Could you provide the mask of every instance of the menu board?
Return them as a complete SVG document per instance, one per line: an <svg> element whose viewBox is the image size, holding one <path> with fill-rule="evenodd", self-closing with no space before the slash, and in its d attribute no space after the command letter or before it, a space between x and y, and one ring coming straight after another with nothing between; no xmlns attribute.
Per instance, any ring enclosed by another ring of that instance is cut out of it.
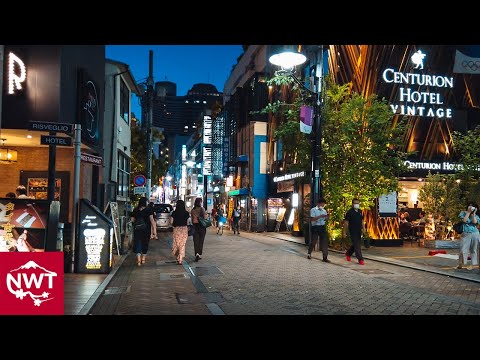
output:
<svg viewBox="0 0 480 360"><path fill-rule="evenodd" d="M396 217L397 215L397 193L398 192L394 191L387 194L385 194L379 197L379 216L382 217Z"/></svg>
<svg viewBox="0 0 480 360"><path fill-rule="evenodd" d="M87 199L80 199L80 220L76 253L77 257L75 264L75 271L79 273L110 273L112 262L112 250L113 224L111 220L107 217Z"/></svg>
<svg viewBox="0 0 480 360"><path fill-rule="evenodd" d="M29 199L7 198L0 198L0 252L11 252L15 251L24 252L41 252L45 251L46 240L50 203L47 201Z"/></svg>
<svg viewBox="0 0 480 360"><path fill-rule="evenodd" d="M48 184L48 178L40 178L36 177L32 178L29 177L27 180L27 191L29 196L35 199L42 200L47 200ZM59 201L61 192L61 179L57 178L55 182L55 191L54 200Z"/></svg>

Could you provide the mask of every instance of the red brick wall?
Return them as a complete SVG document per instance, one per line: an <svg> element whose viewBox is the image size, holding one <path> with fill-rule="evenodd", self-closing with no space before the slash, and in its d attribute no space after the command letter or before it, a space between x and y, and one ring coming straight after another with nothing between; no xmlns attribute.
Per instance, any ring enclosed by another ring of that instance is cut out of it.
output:
<svg viewBox="0 0 480 360"><path fill-rule="evenodd" d="M48 147L8 147L18 151L18 159L16 163L8 164L0 164L0 197L4 197L7 192L15 192L16 187L20 184L20 171L48 171ZM69 201L71 205L73 201L73 148L65 148L57 147L56 158L56 171L70 171L70 183L69 190L70 196ZM70 209L69 214L69 221L71 222L72 215ZM82 185L82 176L80 182Z"/></svg>

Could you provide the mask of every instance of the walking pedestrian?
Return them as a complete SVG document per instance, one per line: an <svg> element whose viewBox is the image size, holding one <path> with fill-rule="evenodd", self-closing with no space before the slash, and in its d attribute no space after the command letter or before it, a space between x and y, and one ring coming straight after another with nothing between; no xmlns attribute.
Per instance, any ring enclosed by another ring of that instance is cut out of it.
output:
<svg viewBox="0 0 480 360"><path fill-rule="evenodd" d="M477 266L478 262L479 231L477 227L480 222L480 217L476 214L478 210L478 204L472 201L469 201L466 210L459 213L459 217L463 223L463 231L461 235L461 239L459 255L459 263L456 269L461 269L467 261L470 252L472 265L467 266L467 270L472 270L473 266Z"/></svg>
<svg viewBox="0 0 480 360"><path fill-rule="evenodd" d="M344 240L346 237L346 233L347 227L349 231L352 244L349 249L345 252L346 260L351 262L351 257L354 251L360 266L365 264L362 254L361 247L361 240L362 230L365 234L366 230L365 225L361 209L360 208L360 200L355 197L352 201L352 208L347 211L344 218L344 222L342 235Z"/></svg>
<svg viewBox="0 0 480 360"><path fill-rule="evenodd" d="M199 217L206 219L207 215L205 210L202 206L202 198L196 198L194 203L194 207L191 211L192 221L195 230L193 235L195 258L195 262L197 262L202 258L203 248L204 241L206 233L206 228L201 225L199 221Z"/></svg>
<svg viewBox="0 0 480 360"><path fill-rule="evenodd" d="M150 239L154 239L157 237L156 228L156 224L153 217L153 210L147 206L147 197L141 197L136 208L132 212L131 218L134 228L134 250L137 256L137 265L139 266L145 263Z"/></svg>
<svg viewBox="0 0 480 360"><path fill-rule="evenodd" d="M326 221L330 217L324 207L326 202L324 198L319 198L316 206L310 210L311 224L311 232L312 236L308 250L307 258L311 260L311 255L317 242L318 238L320 238L320 248L322 252L323 258L323 262L329 263L332 261L328 260L328 243L326 225Z"/></svg>
<svg viewBox="0 0 480 360"><path fill-rule="evenodd" d="M217 211L215 207L213 208L212 209L211 214L212 222L214 226L217 226Z"/></svg>
<svg viewBox="0 0 480 360"><path fill-rule="evenodd" d="M175 256L177 260L177 264L181 265L184 257L185 257L185 248L186 242L188 238L188 226L187 222L190 217L190 215L185 208L185 202L182 200L178 200L176 203L176 208L173 212L171 216L171 220L173 227L173 242L172 251Z"/></svg>
<svg viewBox="0 0 480 360"><path fill-rule="evenodd" d="M236 232L239 236L239 224L241 217L241 208L240 204L238 204L236 210L235 208L232 214L232 225L234 233L235 234Z"/></svg>

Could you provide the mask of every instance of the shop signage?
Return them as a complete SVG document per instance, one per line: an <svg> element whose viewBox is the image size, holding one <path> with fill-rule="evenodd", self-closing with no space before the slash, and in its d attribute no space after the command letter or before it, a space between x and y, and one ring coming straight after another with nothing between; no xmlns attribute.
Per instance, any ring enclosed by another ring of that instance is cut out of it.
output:
<svg viewBox="0 0 480 360"><path fill-rule="evenodd" d="M293 192L294 190L294 181L292 180L288 181L278 182L277 185L277 191L278 193L287 192Z"/></svg>
<svg viewBox="0 0 480 360"><path fill-rule="evenodd" d="M394 191L387 194L385 194L379 197L379 216L382 217L396 217L397 215L397 193L398 192Z"/></svg>
<svg viewBox="0 0 480 360"><path fill-rule="evenodd" d="M28 125L29 130L38 131L59 132L63 133L70 134L73 132L73 124L62 123L46 122L31 121Z"/></svg>
<svg viewBox="0 0 480 360"><path fill-rule="evenodd" d="M275 176L273 180L275 182L279 182L293 179L306 176L305 175L305 171L301 171L303 172L299 172L291 174L287 174L280 176Z"/></svg>
<svg viewBox="0 0 480 360"><path fill-rule="evenodd" d="M204 116L203 129L203 144L206 145L211 145L212 143L212 120L210 116Z"/></svg>
<svg viewBox="0 0 480 360"><path fill-rule="evenodd" d="M91 155L92 154L81 153L81 161L95 165L99 166L103 166L102 165L103 160L102 157Z"/></svg>
<svg viewBox="0 0 480 360"><path fill-rule="evenodd" d="M65 146L72 146L72 138L68 137L62 137L46 135L41 135L41 144L44 145Z"/></svg>
<svg viewBox="0 0 480 360"><path fill-rule="evenodd" d="M211 146L204 146L203 149L203 161L202 168L203 166L202 173L204 175L212 175L212 150Z"/></svg>
<svg viewBox="0 0 480 360"><path fill-rule="evenodd" d="M407 73L399 72L392 68L388 68L383 71L382 79L387 83L401 84L399 88L398 104L390 104L393 113L402 115L431 117L442 118L452 118L452 109L445 107L443 98L441 93L437 92L433 92L435 88L453 88L453 77L413 73ZM415 66L414 69L423 70L426 55L419 50L411 56L411 60ZM426 91L415 91L407 85L414 85L423 86Z"/></svg>
<svg viewBox="0 0 480 360"><path fill-rule="evenodd" d="M142 187L134 187L134 192L135 196L137 194L142 194L146 193L146 187L144 186L140 186Z"/></svg>
<svg viewBox="0 0 480 360"><path fill-rule="evenodd" d="M24 62L17 56L13 52L9 52L8 57L8 94L12 95L17 90L22 90L22 84L26 79L26 67Z"/></svg>
<svg viewBox="0 0 480 360"><path fill-rule="evenodd" d="M81 199L80 208L79 240L77 244L78 246L77 252L78 258L76 265L77 272L84 273L109 273L111 265L113 228L111 220L106 217L100 210L95 207L88 201Z"/></svg>
<svg viewBox="0 0 480 360"><path fill-rule="evenodd" d="M416 170L417 169L426 170L430 170L446 172L452 172L464 170L464 166L462 164L447 162L417 162L406 160L404 163L408 169ZM476 171L480 171L480 167L478 167Z"/></svg>

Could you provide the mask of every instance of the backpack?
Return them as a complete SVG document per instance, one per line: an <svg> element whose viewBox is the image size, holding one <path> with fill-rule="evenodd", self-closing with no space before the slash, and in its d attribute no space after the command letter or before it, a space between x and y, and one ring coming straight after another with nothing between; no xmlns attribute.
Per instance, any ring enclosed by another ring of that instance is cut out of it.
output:
<svg viewBox="0 0 480 360"><path fill-rule="evenodd" d="M456 233L461 234L463 233L463 225L464 225L463 221L459 221L461 222L456 223L453 225L453 229Z"/></svg>
<svg viewBox="0 0 480 360"><path fill-rule="evenodd" d="M147 230L147 224L143 215L138 210L137 215L135 218L134 227L135 231L136 230L144 231Z"/></svg>

